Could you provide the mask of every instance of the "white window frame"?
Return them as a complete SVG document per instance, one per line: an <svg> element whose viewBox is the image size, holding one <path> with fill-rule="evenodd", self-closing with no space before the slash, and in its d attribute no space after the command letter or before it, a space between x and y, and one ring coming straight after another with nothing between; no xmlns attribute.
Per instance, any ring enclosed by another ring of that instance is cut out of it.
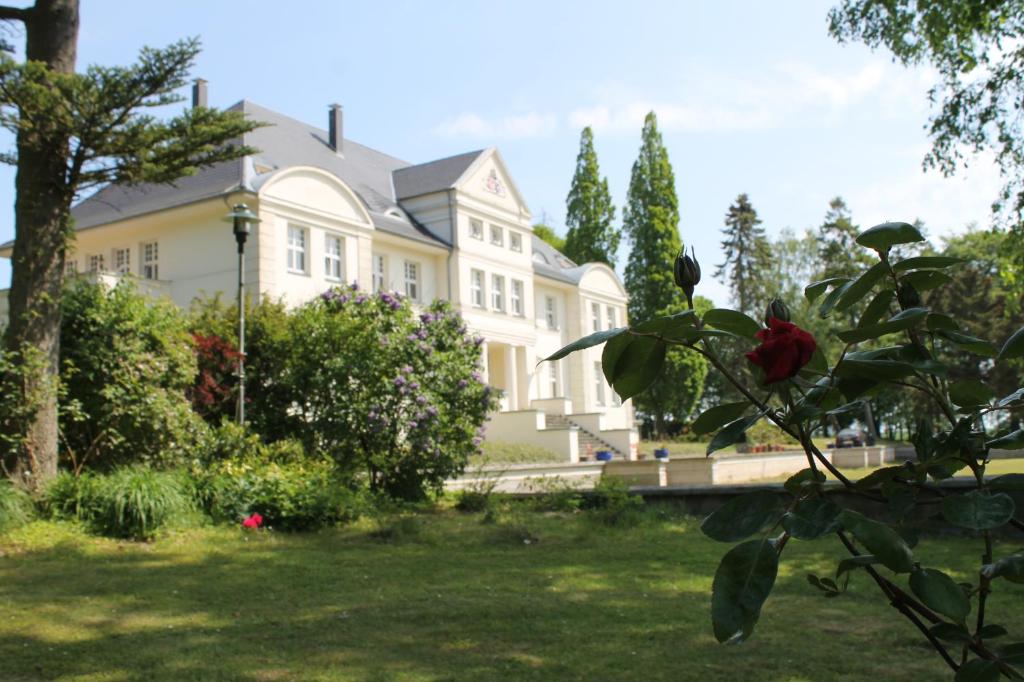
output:
<svg viewBox="0 0 1024 682"><path fill-rule="evenodd" d="M478 269L470 269L470 299L472 307L480 308L484 308L485 304L485 276L483 271Z"/></svg>
<svg viewBox="0 0 1024 682"><path fill-rule="evenodd" d="M522 280L511 279L510 300L511 312L516 316L521 317L525 316L524 301L525 284Z"/></svg>
<svg viewBox="0 0 1024 682"><path fill-rule="evenodd" d="M505 302L505 276L492 273L491 284L491 307L494 312L506 313Z"/></svg>
<svg viewBox="0 0 1024 682"><path fill-rule="evenodd" d="M287 259L286 263L288 272L294 274L307 274L309 261L309 232L307 228L295 225L288 225L287 232Z"/></svg>
<svg viewBox="0 0 1024 682"><path fill-rule="evenodd" d="M594 368L595 394L595 401L597 405L604 406L605 404L605 399L604 380L602 366L600 361L594 361Z"/></svg>
<svg viewBox="0 0 1024 682"><path fill-rule="evenodd" d="M545 298L545 313L548 330L558 330L558 319L557 302L554 296L547 295Z"/></svg>
<svg viewBox="0 0 1024 682"><path fill-rule="evenodd" d="M372 263L372 288L373 292L378 293L385 290L387 270L387 260L385 255L375 253L371 255Z"/></svg>
<svg viewBox="0 0 1024 682"><path fill-rule="evenodd" d="M483 221L475 218L469 218L469 234L471 238L481 241L484 241L484 226Z"/></svg>
<svg viewBox="0 0 1024 682"><path fill-rule="evenodd" d="M606 324L606 328L610 330L615 328L617 324L617 310L614 306L608 305L610 306L606 306L606 313L607 317Z"/></svg>
<svg viewBox="0 0 1024 682"><path fill-rule="evenodd" d="M65 262L64 273L65 277L78 275L78 261L74 258L66 258Z"/></svg>
<svg viewBox="0 0 1024 682"><path fill-rule="evenodd" d="M592 331L596 332L601 330L601 305L596 302L591 302L592 327Z"/></svg>
<svg viewBox="0 0 1024 682"><path fill-rule="evenodd" d="M131 274L131 247L117 247L112 250L112 264L115 272L122 275Z"/></svg>
<svg viewBox="0 0 1024 682"><path fill-rule="evenodd" d="M332 281L343 281L345 278L345 241L343 236L337 234L325 233L324 248L324 267L325 279Z"/></svg>
<svg viewBox="0 0 1024 682"><path fill-rule="evenodd" d="M414 301L420 301L422 293L421 286L421 279L422 268L420 263L415 261L405 260L403 264L403 272L405 295L410 299Z"/></svg>
<svg viewBox="0 0 1024 682"><path fill-rule="evenodd" d="M152 280L159 280L159 243L156 241L145 242L140 245L140 273L143 279Z"/></svg>
<svg viewBox="0 0 1024 682"><path fill-rule="evenodd" d="M89 273L101 273L105 271L105 259L103 254L90 254L87 259L88 269Z"/></svg>
<svg viewBox="0 0 1024 682"><path fill-rule="evenodd" d="M549 397L553 398L558 397L560 380L558 362L556 361L548 362L549 368L549 374L548 378L550 394Z"/></svg>
<svg viewBox="0 0 1024 682"><path fill-rule="evenodd" d="M522 234L517 232L509 230L509 243L511 251L521 253L522 251Z"/></svg>
<svg viewBox="0 0 1024 682"><path fill-rule="evenodd" d="M501 247L504 246L504 229L501 225L490 224L490 244Z"/></svg>

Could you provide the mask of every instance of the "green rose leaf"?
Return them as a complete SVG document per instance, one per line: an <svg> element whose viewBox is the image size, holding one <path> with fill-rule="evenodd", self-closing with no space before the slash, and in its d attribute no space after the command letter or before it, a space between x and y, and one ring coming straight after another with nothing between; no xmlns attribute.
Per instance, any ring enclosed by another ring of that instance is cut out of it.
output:
<svg viewBox="0 0 1024 682"><path fill-rule="evenodd" d="M990 482L989 487L995 490L1024 491L1024 474L1006 474L995 478Z"/></svg>
<svg viewBox="0 0 1024 682"><path fill-rule="evenodd" d="M754 338L755 334L762 329L761 325L744 313L732 310L716 308L708 311L703 317L705 323L715 328L733 333L743 337Z"/></svg>
<svg viewBox="0 0 1024 682"><path fill-rule="evenodd" d="M998 354L997 361L1000 361L1017 358L1024 356L1024 326L1009 337Z"/></svg>
<svg viewBox="0 0 1024 682"><path fill-rule="evenodd" d="M663 368L666 351L666 345L664 341L652 337L638 336L631 334L622 334L612 338L606 345L602 357L602 367L607 380L622 400L626 400L645 390L660 374Z"/></svg>
<svg viewBox="0 0 1024 682"><path fill-rule="evenodd" d="M913 570L914 566L913 556L911 550L903 538L892 528L884 524L871 520L856 512L845 510L840 514L840 522L843 527L854 535L861 544L885 566L898 573L907 573Z"/></svg>
<svg viewBox="0 0 1024 682"><path fill-rule="evenodd" d="M850 281L849 278L834 277L814 282L808 285L804 290L805 296L809 303L812 303L823 294L829 287L844 284Z"/></svg>
<svg viewBox="0 0 1024 682"><path fill-rule="evenodd" d="M964 625L949 623L940 623L928 629L935 637L947 641L968 643L973 639Z"/></svg>
<svg viewBox="0 0 1024 682"><path fill-rule="evenodd" d="M939 334L959 347L972 353L986 357L996 357L998 352L994 345L990 342L961 332L950 330L940 330Z"/></svg>
<svg viewBox="0 0 1024 682"><path fill-rule="evenodd" d="M1024 664L1024 642L1018 642L1001 647L998 653L999 659L1006 663L1014 666L1018 666Z"/></svg>
<svg viewBox="0 0 1024 682"><path fill-rule="evenodd" d="M875 324L839 332L836 335L845 342L854 343L906 330L924 321L929 312L928 308L911 308L900 312L885 322Z"/></svg>
<svg viewBox="0 0 1024 682"><path fill-rule="evenodd" d="M947 315L939 313L930 313L927 319L926 325L929 331L959 331L959 325L953 318Z"/></svg>
<svg viewBox="0 0 1024 682"><path fill-rule="evenodd" d="M897 380L914 375L914 367L908 363L889 360L855 360L848 356L834 369L835 375L844 378L879 381Z"/></svg>
<svg viewBox="0 0 1024 682"><path fill-rule="evenodd" d="M891 466L878 469L863 477L854 483L855 488L862 490L869 490L890 482L895 478L901 474L906 473L906 469L902 466Z"/></svg>
<svg viewBox="0 0 1024 682"><path fill-rule="evenodd" d="M835 311L842 311L847 309L864 298L877 282L881 280L888 272L888 268L885 263L879 262L861 274L847 286L835 306Z"/></svg>
<svg viewBox="0 0 1024 682"><path fill-rule="evenodd" d="M576 351L591 347L605 342L625 332L626 328L623 327L614 329L598 331L575 341L565 346L541 361L555 361L565 357Z"/></svg>
<svg viewBox="0 0 1024 682"><path fill-rule="evenodd" d="M971 608L970 602L960 585L947 575L939 570L923 568L911 572L909 583L912 591L926 606L958 623L963 623L970 612Z"/></svg>
<svg viewBox="0 0 1024 682"><path fill-rule="evenodd" d="M967 262L965 259L945 256L926 256L909 258L893 264L893 270L897 272L902 272L919 269L941 269Z"/></svg>
<svg viewBox="0 0 1024 682"><path fill-rule="evenodd" d="M838 517L842 510L838 505L820 495L803 499L790 511L785 514L782 519L782 527L794 537L803 540L813 540L826 534L834 532L839 528Z"/></svg>
<svg viewBox="0 0 1024 682"><path fill-rule="evenodd" d="M734 497L707 517L701 524L701 530L708 537L719 542L734 542L759 532L775 523L784 511L781 499L777 494L767 491L757 491Z"/></svg>
<svg viewBox="0 0 1024 682"><path fill-rule="evenodd" d="M759 618L761 608L770 593L776 579L778 568L778 557L774 545L768 540L751 540L736 546L724 556L715 573L712 588L712 620L715 637L721 643L741 643L750 637Z"/></svg>
<svg viewBox="0 0 1024 682"><path fill-rule="evenodd" d="M848 281L832 290L824 299L819 307L819 316L822 318L827 318L843 296L853 283L852 281Z"/></svg>
<svg viewBox="0 0 1024 682"><path fill-rule="evenodd" d="M995 661L977 658L969 661L960 667L957 671L954 678L955 682L999 682L1001 675L1000 670L998 665Z"/></svg>
<svg viewBox="0 0 1024 682"><path fill-rule="evenodd" d="M750 406L748 402L740 402L717 405L703 412L694 422L691 428L695 434L700 435L712 432L727 423L741 417Z"/></svg>
<svg viewBox="0 0 1024 682"><path fill-rule="evenodd" d="M739 418L723 427L713 438L709 444L706 451L706 455L709 456L716 451L734 444L743 440L746 431L763 416L760 412L751 416Z"/></svg>
<svg viewBox="0 0 1024 682"><path fill-rule="evenodd" d="M924 241L924 237L913 225L903 222L888 222L873 227L858 235L856 242L862 246L869 248L881 253L886 251L894 245Z"/></svg>
<svg viewBox="0 0 1024 682"><path fill-rule="evenodd" d="M632 328L631 332L656 334L667 340L691 343L700 338L700 333L696 326L698 319L695 311L689 310L674 315L659 317L642 323Z"/></svg>
<svg viewBox="0 0 1024 682"><path fill-rule="evenodd" d="M921 270L912 272L906 274L900 278L901 283L909 283L919 292L932 290L949 283L954 279L951 276L940 271L934 270Z"/></svg>
<svg viewBox="0 0 1024 682"><path fill-rule="evenodd" d="M977 490L961 495L951 495L943 499L942 509L945 519L956 526L973 530L984 530L997 528L1008 522L1013 516L1015 509L1015 505L1012 498L1004 493L988 494Z"/></svg>
<svg viewBox="0 0 1024 682"><path fill-rule="evenodd" d="M1015 554L999 559L993 563L982 566L981 573L986 577L990 579L994 579L998 577L1002 577L1014 583L1024 583L1024 554Z"/></svg>
<svg viewBox="0 0 1024 682"><path fill-rule="evenodd" d="M794 474L787 479L784 484L784 489L794 495L798 494L805 488L812 486L819 485L825 482L826 478L824 474L814 469L809 468L805 468Z"/></svg>
<svg viewBox="0 0 1024 682"><path fill-rule="evenodd" d="M877 294L867 306L859 319L857 327L861 328L873 325L879 322L888 312L895 295L891 289L885 289Z"/></svg>
<svg viewBox="0 0 1024 682"><path fill-rule="evenodd" d="M849 557L840 561L836 570L836 579L838 580L844 575L857 569L880 563L879 559L871 555L857 555L859 556Z"/></svg>
<svg viewBox="0 0 1024 682"><path fill-rule="evenodd" d="M998 438L986 442L986 446L991 449L1003 449L1012 450L1024 448L1024 429L1020 429Z"/></svg>
<svg viewBox="0 0 1024 682"><path fill-rule="evenodd" d="M949 396L951 401L956 405L962 407L969 407L985 405L992 401L995 397L994 393L984 384L975 380L960 380L952 383L949 387Z"/></svg>

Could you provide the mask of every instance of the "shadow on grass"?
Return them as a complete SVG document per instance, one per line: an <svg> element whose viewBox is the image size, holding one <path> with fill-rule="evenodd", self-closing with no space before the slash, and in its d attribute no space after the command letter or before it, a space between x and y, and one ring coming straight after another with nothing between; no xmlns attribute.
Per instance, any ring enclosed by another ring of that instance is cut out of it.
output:
<svg viewBox="0 0 1024 682"><path fill-rule="evenodd" d="M722 647L711 638L708 611L711 574L725 548L702 539L690 523L656 522L629 529L598 528L576 516L536 515L528 519L535 543L516 542L472 516L430 516L423 531L385 543L365 529L346 529L310 535L244 534L225 529L194 530L148 546L97 540L66 542L0 557L0 679L162 680L732 680L787 680L934 679L943 675L941 664L920 647L912 629L889 612L862 578L848 598L825 602L805 584L804 573L834 567L825 546L791 543L778 584L752 640L741 647ZM962 563L966 541L944 541L943 558ZM1024 619L1015 613L1004 623L1019 631ZM1020 591L1001 600L1010 614Z"/></svg>

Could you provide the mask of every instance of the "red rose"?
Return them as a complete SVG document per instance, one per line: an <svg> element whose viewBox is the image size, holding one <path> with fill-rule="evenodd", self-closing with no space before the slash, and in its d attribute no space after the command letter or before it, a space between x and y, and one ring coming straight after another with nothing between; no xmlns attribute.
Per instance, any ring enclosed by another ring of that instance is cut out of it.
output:
<svg viewBox="0 0 1024 682"><path fill-rule="evenodd" d="M773 317L768 320L769 328L758 331L755 337L763 343L753 351L746 354L747 359L766 371L765 384L772 384L795 376L801 368L809 362L816 348L816 342L811 334L791 323Z"/></svg>
<svg viewBox="0 0 1024 682"><path fill-rule="evenodd" d="M243 521L242 526L245 528L258 528L262 525L263 517L257 513L254 513Z"/></svg>

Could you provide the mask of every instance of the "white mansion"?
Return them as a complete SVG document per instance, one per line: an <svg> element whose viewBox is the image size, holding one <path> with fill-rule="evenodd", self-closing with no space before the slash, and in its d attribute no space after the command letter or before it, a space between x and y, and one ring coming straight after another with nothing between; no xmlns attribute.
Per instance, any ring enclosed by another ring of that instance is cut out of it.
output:
<svg viewBox="0 0 1024 682"><path fill-rule="evenodd" d="M574 338L625 323L626 294L614 271L603 264L576 264L532 234L529 211L497 150L491 148L415 165L342 138L342 108L332 105L326 132L243 100L232 108L268 125L246 135L244 143L260 151L240 160L218 164L172 185L108 186L74 207L76 238L67 257L66 269L108 281L127 275L135 276L144 290L187 308L195 297L224 291L230 298L236 288L237 254L231 227L221 220L233 204L246 203L261 219L244 250L248 293L299 304L342 282L356 281L366 288L394 290L422 303L439 297L453 302L473 332L482 336L487 381L502 391L501 409L488 424L487 439L530 443L554 449L573 462L602 448L617 452L617 457L635 458L637 438L630 403L622 404L602 377L599 347L576 353L556 363L536 363ZM206 104L205 82L197 81L193 100ZM0 315L6 321L6 292L0 292ZM0 246L0 256L11 257L11 243Z"/></svg>

